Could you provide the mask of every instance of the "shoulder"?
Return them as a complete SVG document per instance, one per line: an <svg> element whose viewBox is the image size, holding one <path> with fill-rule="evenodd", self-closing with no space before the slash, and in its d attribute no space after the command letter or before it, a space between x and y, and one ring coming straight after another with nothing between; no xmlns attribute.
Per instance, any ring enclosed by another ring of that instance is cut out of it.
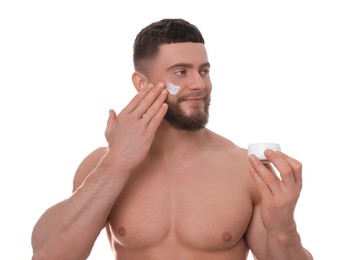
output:
<svg viewBox="0 0 352 260"><path fill-rule="evenodd" d="M73 191L75 191L83 182L86 178L97 166L103 157L107 152L108 148L104 147L100 147L95 150L86 156L82 161L78 167L75 174L73 182Z"/></svg>
<svg viewBox="0 0 352 260"><path fill-rule="evenodd" d="M259 200L259 194L257 188L253 179L250 173L251 165L248 159L248 149L244 148L237 145L230 140L213 132L209 131L210 138L209 139L212 144L212 149L211 156L217 160L221 166L233 175L236 176L236 179L240 178L242 180L242 184L246 185L251 196L253 203Z"/></svg>
<svg viewBox="0 0 352 260"><path fill-rule="evenodd" d="M232 159L234 155L239 161L235 160L238 162L244 163L245 165L248 161L247 157L247 149L245 149L235 144L235 143L228 139L218 134L207 129L208 136L209 136L208 140L210 140L210 146L211 144L213 150L217 152L221 152L225 153L222 155L228 155L232 157Z"/></svg>

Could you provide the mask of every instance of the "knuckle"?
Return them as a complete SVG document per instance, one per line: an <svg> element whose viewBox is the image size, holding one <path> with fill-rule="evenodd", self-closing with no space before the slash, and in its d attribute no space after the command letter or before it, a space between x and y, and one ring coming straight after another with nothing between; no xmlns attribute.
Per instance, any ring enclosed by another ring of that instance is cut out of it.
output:
<svg viewBox="0 0 352 260"><path fill-rule="evenodd" d="M287 176L291 175L292 173L292 171L290 169L286 168L282 170L281 173L282 175Z"/></svg>
<svg viewBox="0 0 352 260"><path fill-rule="evenodd" d="M301 162L297 161L296 160L293 164L293 168L296 170L302 170L303 166Z"/></svg>
<svg viewBox="0 0 352 260"><path fill-rule="evenodd" d="M266 173L265 180L268 184L270 184L276 181L277 179L277 177L272 173L268 173L267 175Z"/></svg>

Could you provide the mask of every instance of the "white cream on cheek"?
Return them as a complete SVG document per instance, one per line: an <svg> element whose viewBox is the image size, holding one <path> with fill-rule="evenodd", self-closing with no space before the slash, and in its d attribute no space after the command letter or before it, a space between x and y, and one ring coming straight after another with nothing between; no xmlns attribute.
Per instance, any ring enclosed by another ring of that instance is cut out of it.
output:
<svg viewBox="0 0 352 260"><path fill-rule="evenodd" d="M166 82L166 87L169 92L171 95L175 95L179 92L180 88L181 87L170 82Z"/></svg>

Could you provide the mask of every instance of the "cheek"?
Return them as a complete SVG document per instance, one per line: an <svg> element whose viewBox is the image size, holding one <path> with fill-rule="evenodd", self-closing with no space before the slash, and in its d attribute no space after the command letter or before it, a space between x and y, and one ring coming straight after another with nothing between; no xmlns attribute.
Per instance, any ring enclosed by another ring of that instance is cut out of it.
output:
<svg viewBox="0 0 352 260"><path fill-rule="evenodd" d="M172 104L175 105L178 101L177 102L177 97L175 95L171 95L169 94L166 100L167 105L168 104ZM181 92L180 90L179 94Z"/></svg>

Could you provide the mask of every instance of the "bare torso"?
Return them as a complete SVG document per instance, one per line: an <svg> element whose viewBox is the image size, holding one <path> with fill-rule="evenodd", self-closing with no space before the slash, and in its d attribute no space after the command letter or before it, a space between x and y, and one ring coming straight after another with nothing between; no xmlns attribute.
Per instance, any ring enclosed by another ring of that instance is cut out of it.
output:
<svg viewBox="0 0 352 260"><path fill-rule="evenodd" d="M220 260L224 259L243 260L247 258L248 248L244 238L245 232L252 216L254 196L254 184L248 172L247 156L245 150L239 148L215 134L211 134L210 144L193 157L173 165L166 163L151 155L136 170L130 178L111 211L107 228L110 240L116 255L116 259L124 260L143 259L213 259Z"/></svg>

